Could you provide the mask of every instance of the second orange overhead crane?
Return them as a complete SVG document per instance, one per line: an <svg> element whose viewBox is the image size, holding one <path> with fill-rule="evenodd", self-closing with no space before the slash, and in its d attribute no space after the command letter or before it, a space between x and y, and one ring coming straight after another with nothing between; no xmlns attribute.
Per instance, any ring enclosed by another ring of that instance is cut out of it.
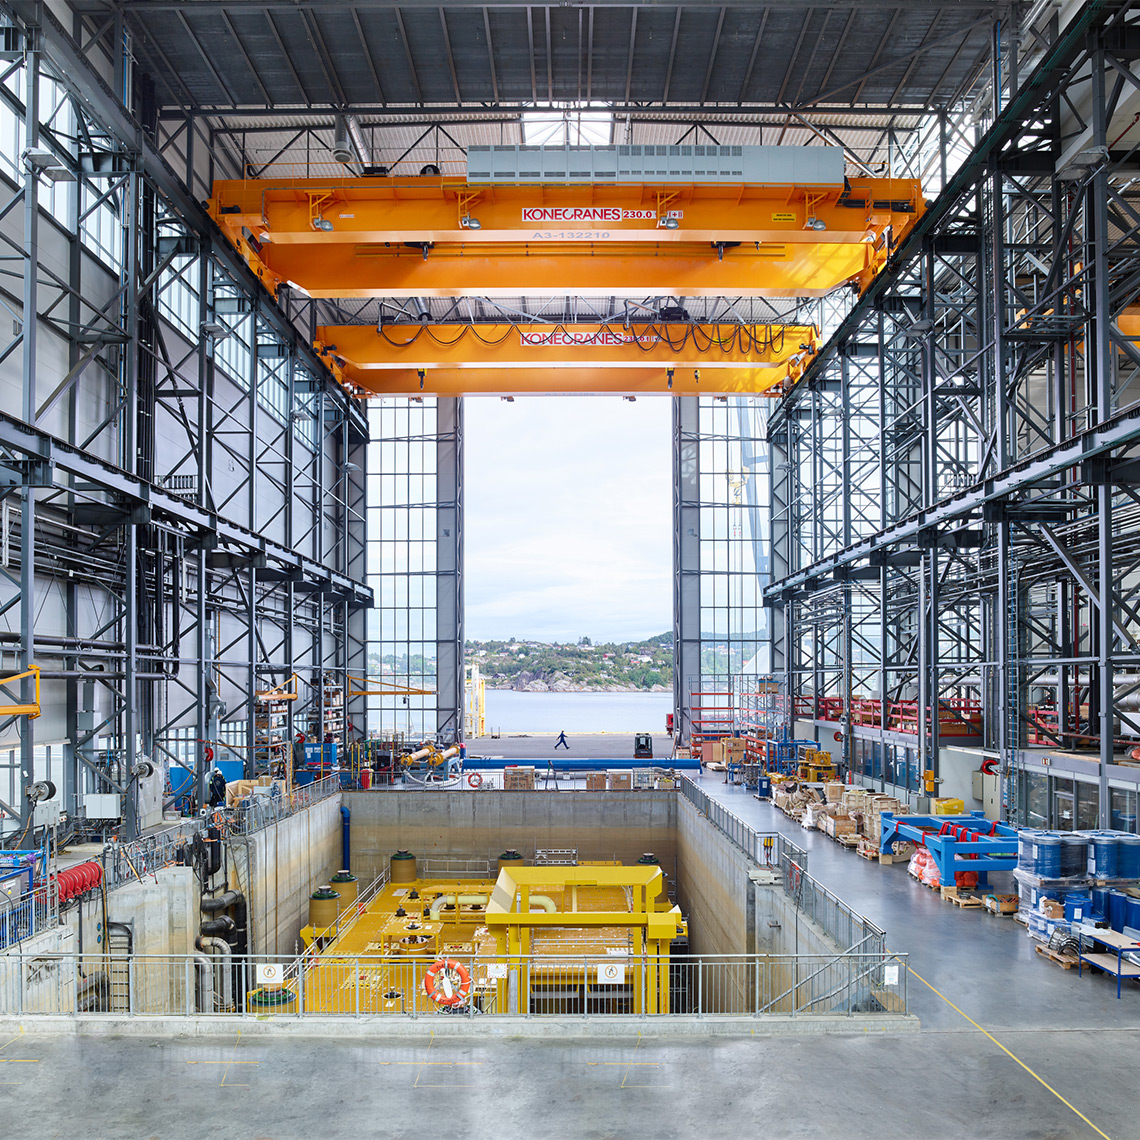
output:
<svg viewBox="0 0 1140 1140"><path fill-rule="evenodd" d="M357 395L429 395L434 396L528 394L777 394L797 379L817 349L818 331L812 326L671 323L642 321L629 323L396 325L380 327L358 325L318 326L315 348L341 382Z"/></svg>
<svg viewBox="0 0 1140 1140"><path fill-rule="evenodd" d="M891 244L911 227L925 208L917 180L863 178L819 185L726 182L600 185L513 184L474 185L459 177L417 177L218 181L208 208L213 218L271 292L288 282L319 298L548 296L551 292L624 296L820 296L848 281L864 288L884 264Z"/></svg>

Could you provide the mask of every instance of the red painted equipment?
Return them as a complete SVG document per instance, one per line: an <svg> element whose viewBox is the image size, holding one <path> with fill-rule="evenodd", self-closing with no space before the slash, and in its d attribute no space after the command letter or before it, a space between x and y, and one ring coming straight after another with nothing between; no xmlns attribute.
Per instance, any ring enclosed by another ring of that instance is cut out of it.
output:
<svg viewBox="0 0 1140 1140"><path fill-rule="evenodd" d="M63 902L95 888L101 883L103 874L101 865L97 862L89 861L61 871L55 876L59 900Z"/></svg>

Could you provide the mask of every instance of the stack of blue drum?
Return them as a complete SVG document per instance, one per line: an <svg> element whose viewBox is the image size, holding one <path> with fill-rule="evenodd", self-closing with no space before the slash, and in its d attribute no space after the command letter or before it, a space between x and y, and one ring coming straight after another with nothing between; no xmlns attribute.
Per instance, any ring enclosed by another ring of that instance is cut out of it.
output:
<svg viewBox="0 0 1140 1140"><path fill-rule="evenodd" d="M1068 833L1024 829L1019 832L1019 863L1014 875L1020 886L1022 905L1032 919L1044 900L1054 900L1065 905L1065 920L1089 920L1106 922L1119 932L1126 927L1140 929L1140 899L1131 898L1122 888L1140 884L1140 835L1112 830Z"/></svg>

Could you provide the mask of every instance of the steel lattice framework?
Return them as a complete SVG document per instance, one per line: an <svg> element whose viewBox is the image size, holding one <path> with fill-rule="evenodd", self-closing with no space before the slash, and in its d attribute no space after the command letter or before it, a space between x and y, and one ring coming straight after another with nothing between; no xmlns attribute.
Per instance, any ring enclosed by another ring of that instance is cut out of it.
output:
<svg viewBox="0 0 1140 1140"><path fill-rule="evenodd" d="M1140 216L1138 144L1128 132L1140 98L1140 14L1134 6L1089 4L1055 41L1020 88L993 76L1001 113L880 278L860 299L798 387L774 411L768 435L772 450L774 571L767 597L777 609L777 666L817 718L825 697L844 698L844 749L850 756L857 740L902 743L885 715L860 714L858 699L915 700L920 766L937 774L939 751L957 709L974 700L984 712L981 743L1005 757L1007 809L1017 816L1020 773L1048 748L1099 742L1099 825L1109 826L1109 779L1134 776L1118 766L1120 746L1140 734L1140 718L1126 710L1137 663L1136 454L1140 432L1140 352L1130 332L1128 311L1140 293Z"/></svg>
<svg viewBox="0 0 1140 1140"><path fill-rule="evenodd" d="M0 794L3 836L26 835L35 821L24 789L44 775L47 755L67 813L81 817L86 791L119 792L128 835L137 826L143 801L160 806L164 757L190 769L201 794L208 742L252 774L256 753L255 693L298 673L306 684L291 724L324 737L323 684L339 685L364 662L364 459L368 427L281 308L270 302L163 159L155 140L155 103L145 78L129 89L132 116L65 30L39 6L15 5L2 32L4 112L22 130L20 156L1 178L0 239L7 264L0 299L15 331L0 348L4 390L17 396L0 416L0 506L4 522L0 598L6 667L41 666L43 722L20 716L0 724L0 736L15 743ZM160 775L140 779L137 766L143 758L159 761ZM19 700L31 699L29 678Z"/></svg>

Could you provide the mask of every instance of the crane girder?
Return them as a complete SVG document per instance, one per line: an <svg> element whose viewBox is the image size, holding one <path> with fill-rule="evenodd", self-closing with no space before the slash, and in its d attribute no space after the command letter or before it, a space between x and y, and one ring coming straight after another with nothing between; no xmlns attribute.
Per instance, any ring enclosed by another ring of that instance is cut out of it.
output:
<svg viewBox="0 0 1140 1140"><path fill-rule="evenodd" d="M798 379L818 348L819 334L814 326L703 324L641 321L629 323L411 325L369 326L360 325L318 326L314 347L342 383L357 395L478 395L606 393L627 395L776 394Z"/></svg>
<svg viewBox="0 0 1140 1140"><path fill-rule="evenodd" d="M210 214L271 292L290 282L314 297L541 296L557 291L643 297L648 289L688 296L820 296L848 281L865 287L885 262L889 249L915 222L925 209L918 180L853 178L844 186L722 184L516 185L475 186L455 177L218 181L209 204Z"/></svg>

